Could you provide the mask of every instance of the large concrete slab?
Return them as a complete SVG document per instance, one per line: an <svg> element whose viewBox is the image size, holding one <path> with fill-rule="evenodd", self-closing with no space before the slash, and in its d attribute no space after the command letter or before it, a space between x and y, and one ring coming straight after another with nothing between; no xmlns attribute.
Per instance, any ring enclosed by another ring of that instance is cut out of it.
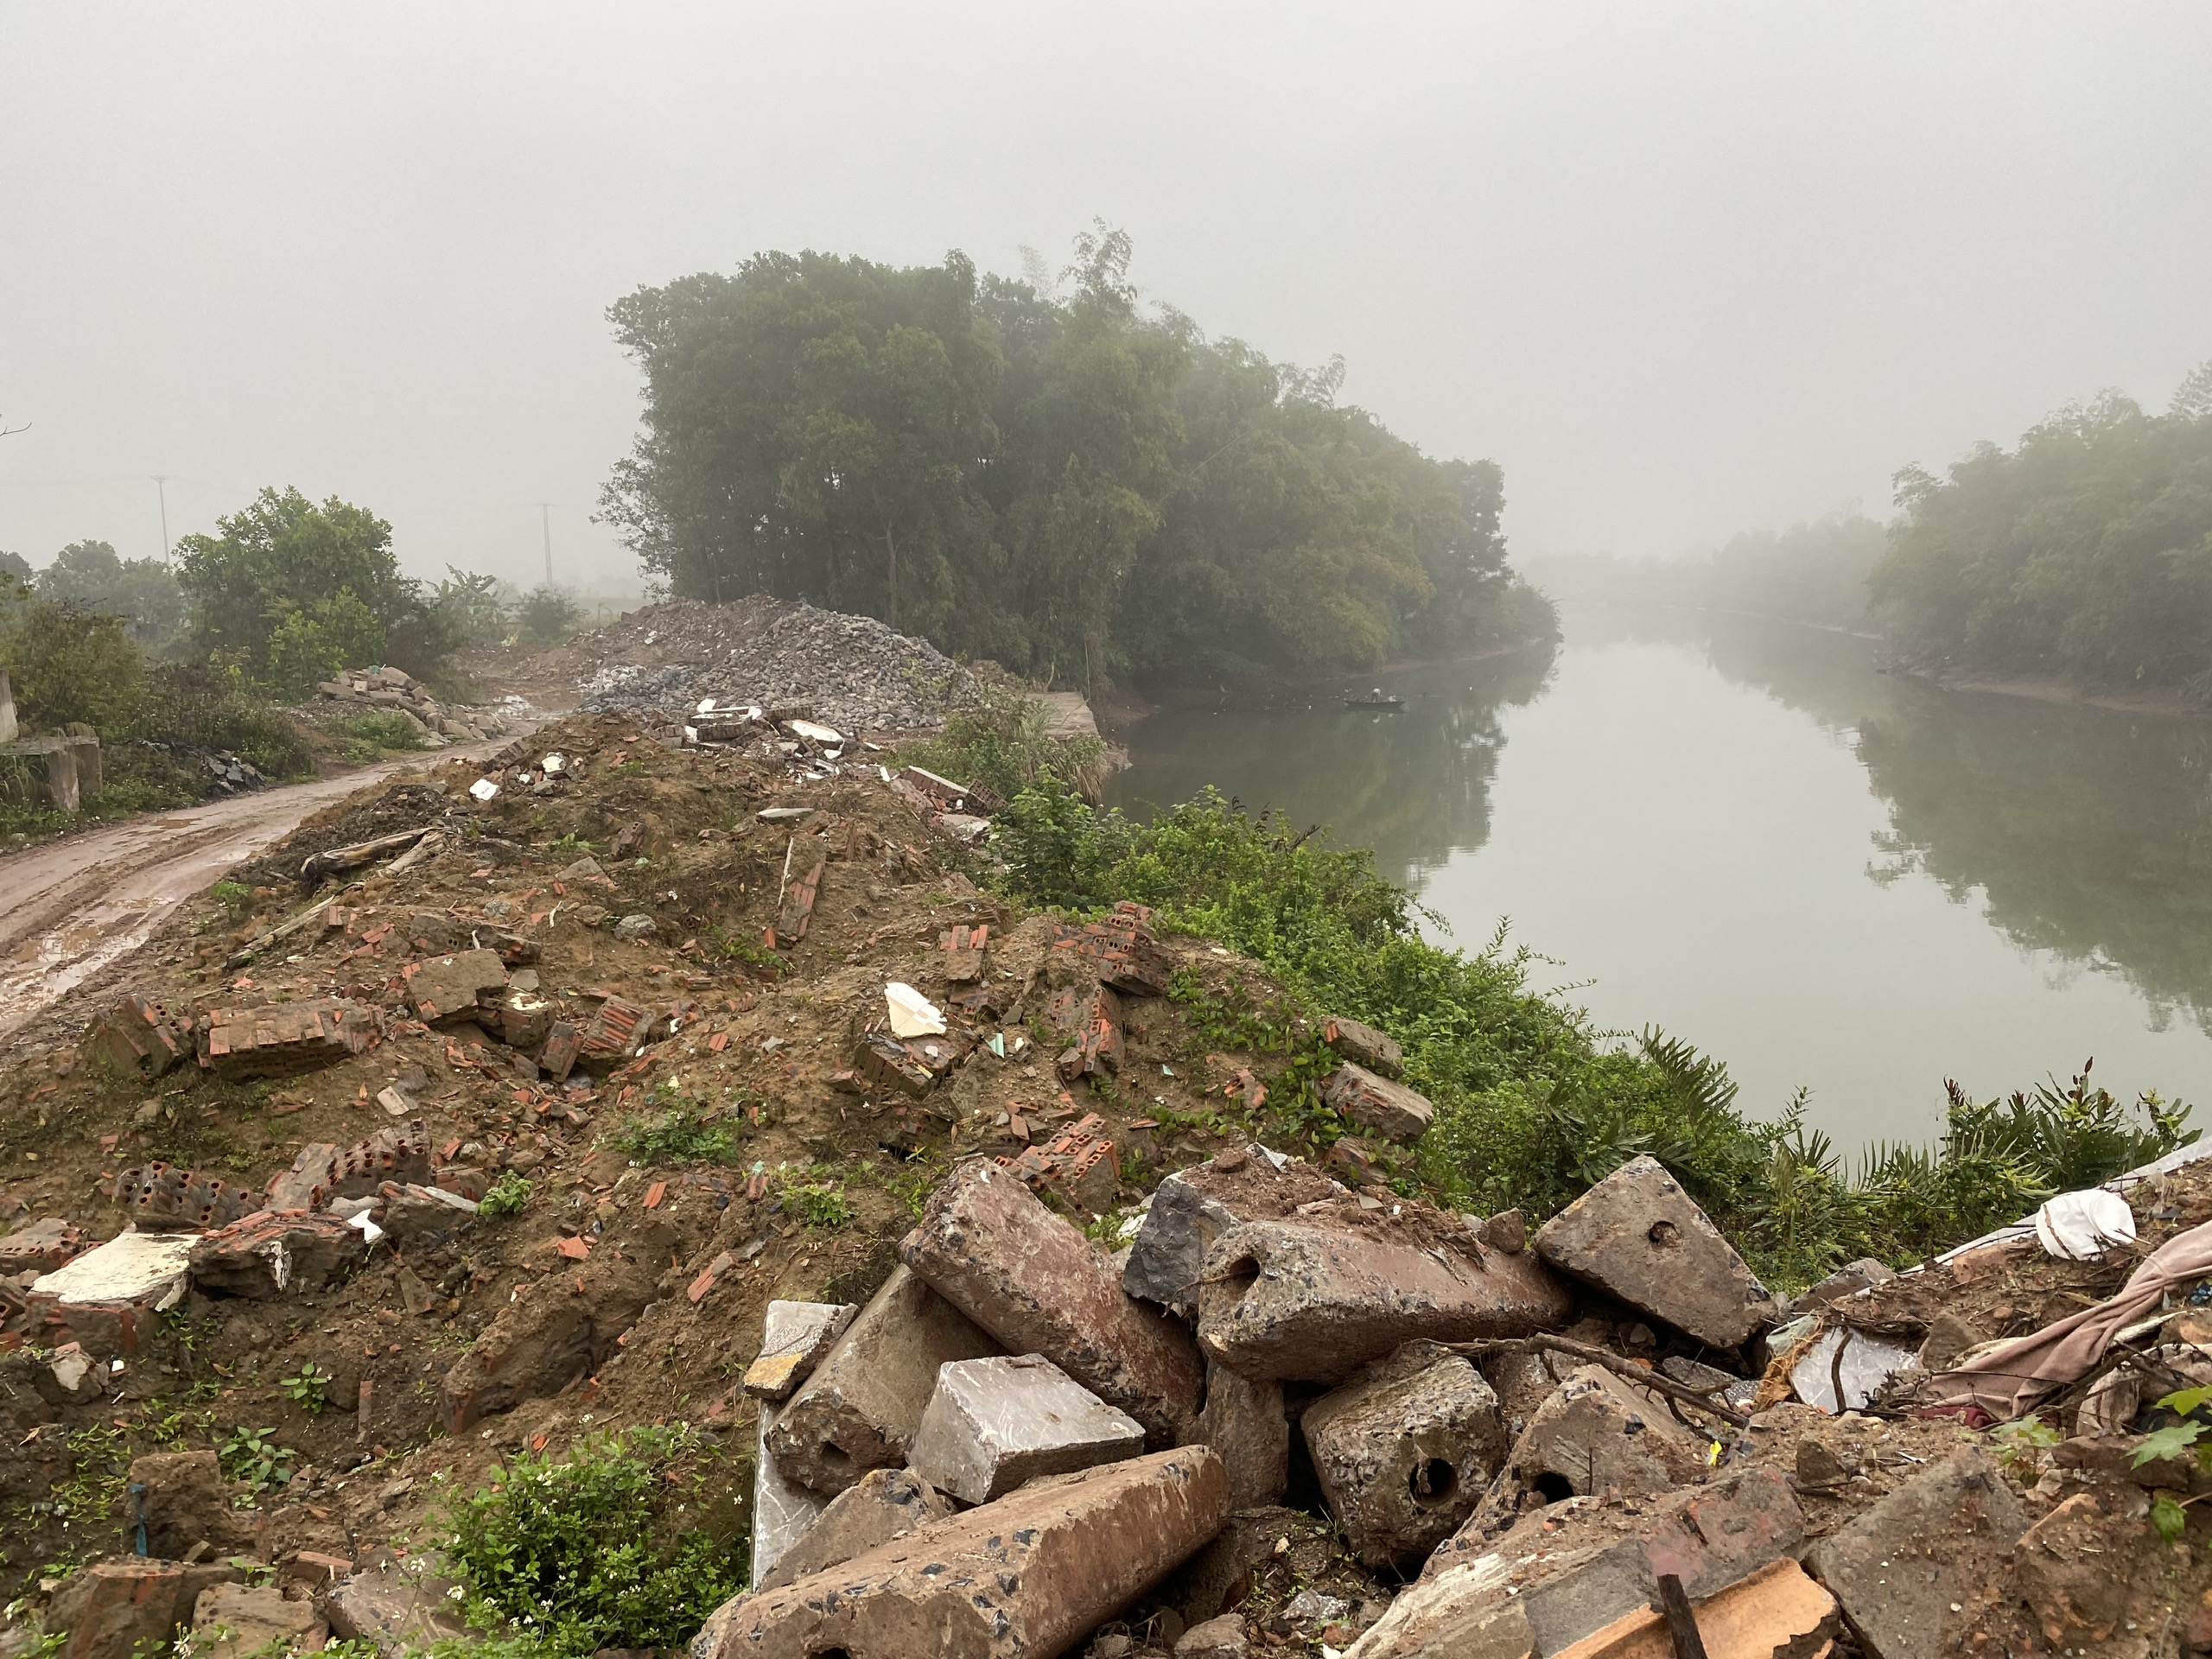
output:
<svg viewBox="0 0 2212 1659"><path fill-rule="evenodd" d="M1200 1280L1198 1339L1207 1356L1251 1377L1337 1382L1412 1339L1460 1341L1525 1335L1565 1324L1573 1306L1567 1289L1530 1253L1452 1251L1385 1233L1302 1222L1262 1222L1237 1226L1216 1242L1208 1253Z"/></svg>
<svg viewBox="0 0 2212 1659"><path fill-rule="evenodd" d="M911 1470L874 1469L830 1501L804 1533L782 1554L770 1571L755 1573L752 1586L758 1593L839 1565L912 1532L925 1524L957 1514L957 1506Z"/></svg>
<svg viewBox="0 0 2212 1659"><path fill-rule="evenodd" d="M1255 1145L1227 1150L1209 1161L1169 1175L1159 1183L1131 1249L1122 1282L1126 1292L1188 1315L1196 1312L1198 1282L1208 1248L1231 1227L1248 1222L1288 1217L1303 1204L1344 1196L1341 1185L1311 1165Z"/></svg>
<svg viewBox="0 0 2212 1659"><path fill-rule="evenodd" d="M906 1267L896 1268L775 1419L769 1439L785 1476L828 1496L842 1491L872 1469L903 1465L943 1363L996 1353L1000 1344Z"/></svg>
<svg viewBox="0 0 2212 1659"><path fill-rule="evenodd" d="M1065 1473L1138 1455L1143 1450L1145 1430L1133 1417L1103 1402L1039 1355L962 1360L944 1365L909 1452L910 1467L935 1487L973 1505L993 1501L1039 1476Z"/></svg>
<svg viewBox="0 0 2212 1659"><path fill-rule="evenodd" d="M1211 1537L1226 1514L1228 1483L1218 1458L1206 1447L1186 1447L1038 1481L998 1501L936 1522L844 1564L719 1608L690 1645L690 1659L1056 1659L1156 1585Z"/></svg>
<svg viewBox="0 0 2212 1659"><path fill-rule="evenodd" d="M1601 1289L1623 1303L1716 1348L1736 1349L1773 1316L1773 1298L1694 1200L1656 1160L1643 1154L1625 1163L1539 1229L1534 1242L1536 1253L1558 1269Z"/></svg>
<svg viewBox="0 0 2212 1659"><path fill-rule="evenodd" d="M1128 1297L1112 1262L1065 1219L1052 1212L1013 1174L980 1158L962 1164L934 1192L919 1223L899 1244L902 1261L1010 1351L1040 1353L1100 1398L1138 1420L1156 1447L1185 1441L1196 1423L1203 1384L1203 1364L1186 1330L1164 1314Z"/></svg>
<svg viewBox="0 0 2212 1659"><path fill-rule="evenodd" d="M1376 1570L1415 1568L1469 1516L1505 1456L1506 1444L1496 1395L1471 1362L1433 1343L1414 1341L1367 1369L1355 1380L1310 1405L1300 1425L1330 1510L1360 1560Z"/></svg>

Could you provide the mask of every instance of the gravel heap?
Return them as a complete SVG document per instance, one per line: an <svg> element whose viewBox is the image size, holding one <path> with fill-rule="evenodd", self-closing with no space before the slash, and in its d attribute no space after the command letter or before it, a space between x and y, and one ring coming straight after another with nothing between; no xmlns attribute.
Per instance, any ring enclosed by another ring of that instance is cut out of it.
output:
<svg viewBox="0 0 2212 1659"><path fill-rule="evenodd" d="M934 729L978 694L972 675L925 641L901 635L874 619L828 611L758 594L727 604L682 599L645 607L571 643L583 658L581 683L587 711L685 715L702 699L808 710L810 717L847 732Z"/></svg>

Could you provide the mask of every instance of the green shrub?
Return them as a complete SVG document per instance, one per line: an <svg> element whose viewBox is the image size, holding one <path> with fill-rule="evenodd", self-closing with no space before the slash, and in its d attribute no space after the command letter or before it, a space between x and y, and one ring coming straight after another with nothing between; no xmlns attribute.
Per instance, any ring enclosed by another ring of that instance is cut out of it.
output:
<svg viewBox="0 0 2212 1659"><path fill-rule="evenodd" d="M157 664L148 677L147 694L124 734L137 741L227 751L242 758L271 778L284 780L314 774L313 749L292 721L252 690L241 675L189 664Z"/></svg>
<svg viewBox="0 0 2212 1659"><path fill-rule="evenodd" d="M502 1173L498 1181L493 1184L479 1204L476 1214L486 1219L498 1219L519 1213L527 1205L534 1189L534 1183L518 1171L510 1170Z"/></svg>
<svg viewBox="0 0 2212 1659"><path fill-rule="evenodd" d="M426 747L423 733L416 723L397 710L382 710L356 715L334 723L329 729L344 740L340 757L348 764L371 764L387 753L415 752Z"/></svg>
<svg viewBox="0 0 2212 1659"><path fill-rule="evenodd" d="M524 1452L493 1475L494 1484L459 1500L448 1511L447 1560L467 1580L468 1619L481 1629L507 1625L521 1638L517 1650L551 1659L582 1659L604 1648L680 1649L716 1606L742 1586L745 1576L732 1542L678 1519L691 1516L702 1482L687 1465L713 1450L687 1427L639 1428L578 1443L564 1460Z"/></svg>
<svg viewBox="0 0 2212 1659"><path fill-rule="evenodd" d="M1040 703L1002 688L987 690L978 707L950 715L941 734L900 746L897 758L901 763L917 765L964 785L985 786L1008 800L1050 772L1062 779L1078 779L1106 754L1106 744L1094 735L1060 740L1046 735L1046 713Z"/></svg>
<svg viewBox="0 0 2212 1659"><path fill-rule="evenodd" d="M131 638L124 618L95 612L74 602L35 594L11 607L5 626L0 626L0 666L7 670L22 727L31 732L58 729L72 722L87 722L105 737L119 732L144 700L147 688L143 653Z"/></svg>

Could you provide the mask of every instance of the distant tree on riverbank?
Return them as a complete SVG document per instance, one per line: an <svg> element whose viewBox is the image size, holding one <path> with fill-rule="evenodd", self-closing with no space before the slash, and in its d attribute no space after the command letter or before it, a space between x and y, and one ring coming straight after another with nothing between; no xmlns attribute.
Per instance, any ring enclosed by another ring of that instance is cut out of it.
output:
<svg viewBox="0 0 2212 1659"><path fill-rule="evenodd" d="M2178 686L2199 701L2212 698L2212 393L2190 397L2212 377L2198 372L2167 416L2152 416L2116 392L2063 410L2025 433L2013 450L1981 443L1940 479L1916 467L1898 474L1900 518L1871 586L1894 638L1911 658L1932 668L2021 676L2059 676L2085 684Z"/></svg>
<svg viewBox="0 0 2212 1659"><path fill-rule="evenodd" d="M1739 612L1825 626L1861 630L1870 626L1868 576L1885 553L1886 532L1883 524L1853 510L1775 530L1738 534L1716 552L1677 559L1629 559L1605 554L1559 556L1530 567L1529 577L1556 600L1586 603L1678 606L1695 609Z"/></svg>
<svg viewBox="0 0 2212 1659"><path fill-rule="evenodd" d="M936 266L900 268L823 254L761 254L729 276L700 274L630 295L611 308L618 335L645 373L645 434L604 492L607 512L645 564L681 595L728 600L757 589L879 616L942 646L1086 688L1109 676L1360 664L1550 633L1550 609L1505 564L1502 474L1493 463L1433 461L1362 410L1337 404L1342 365L1310 372L1276 363L1163 307L1147 312L1128 279L1128 238L1103 226L1077 240L1073 266L1056 283L984 276L957 252Z"/></svg>

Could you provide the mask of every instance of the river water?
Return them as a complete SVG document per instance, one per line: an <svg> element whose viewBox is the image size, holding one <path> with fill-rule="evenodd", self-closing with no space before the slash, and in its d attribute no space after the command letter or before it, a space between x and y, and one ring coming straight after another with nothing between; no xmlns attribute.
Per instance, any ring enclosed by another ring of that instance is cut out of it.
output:
<svg viewBox="0 0 2212 1659"><path fill-rule="evenodd" d="M1623 1034L1655 1024L1726 1060L1751 1110L1772 1112L1801 1084L1812 1091L1808 1119L1850 1152L1878 1140L1925 1140L1939 1128L1947 1077L1983 1099L2094 1063L2095 1079L2126 1097L2146 1087L2197 1103L2205 1128L2212 1116L2212 722L2119 714L1992 694L1945 693L1879 673L1872 641L1760 619L1658 611L1569 613L1559 648L1381 676L1408 704L1395 715L1351 711L1330 696L1177 704L1117 732L1135 760L1111 789L1114 802L1138 811L1209 785L1363 846L1444 920L1443 941L1480 949L1497 925L1545 957L1535 976Z"/></svg>

